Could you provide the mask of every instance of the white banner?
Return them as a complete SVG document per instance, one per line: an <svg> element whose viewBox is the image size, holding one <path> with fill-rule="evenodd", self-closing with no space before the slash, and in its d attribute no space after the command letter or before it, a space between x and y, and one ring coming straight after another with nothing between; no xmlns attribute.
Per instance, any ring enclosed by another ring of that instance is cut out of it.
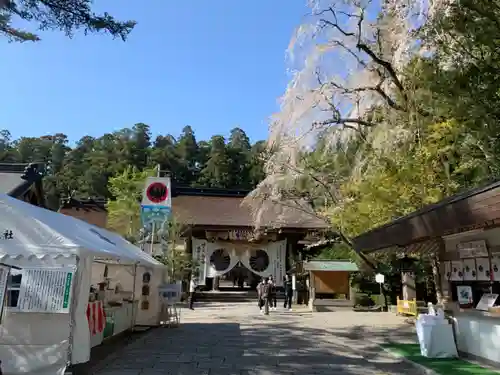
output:
<svg viewBox="0 0 500 375"><path fill-rule="evenodd" d="M8 277L10 272L10 267L0 265L0 322L1 324L5 300L6 302L5 294L7 286Z"/></svg>
<svg viewBox="0 0 500 375"><path fill-rule="evenodd" d="M18 306L19 311L26 312L57 313L69 313L71 304L73 282L75 270L74 268L23 268L21 272L22 275Z"/></svg>
<svg viewBox="0 0 500 375"><path fill-rule="evenodd" d="M205 285L206 273L206 267L207 269L206 261L207 245L207 241L205 240L193 238L192 241L192 249L193 253L192 255L194 263L195 269L197 270L197 274L194 278L196 285Z"/></svg>
<svg viewBox="0 0 500 375"><path fill-rule="evenodd" d="M286 248L287 244L285 240L277 242L271 243L270 246L274 250L273 253L274 254L272 266L272 274L275 280L276 286L282 286L286 271Z"/></svg>

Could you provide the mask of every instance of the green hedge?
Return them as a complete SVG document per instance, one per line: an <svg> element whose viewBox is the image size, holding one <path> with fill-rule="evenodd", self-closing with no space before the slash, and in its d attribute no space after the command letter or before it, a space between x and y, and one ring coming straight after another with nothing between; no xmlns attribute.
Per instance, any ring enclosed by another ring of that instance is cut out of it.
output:
<svg viewBox="0 0 500 375"><path fill-rule="evenodd" d="M367 307L376 306L374 305L384 306L384 299L383 295L374 294L370 295L363 293L357 293L355 297L355 299L354 303L356 306Z"/></svg>

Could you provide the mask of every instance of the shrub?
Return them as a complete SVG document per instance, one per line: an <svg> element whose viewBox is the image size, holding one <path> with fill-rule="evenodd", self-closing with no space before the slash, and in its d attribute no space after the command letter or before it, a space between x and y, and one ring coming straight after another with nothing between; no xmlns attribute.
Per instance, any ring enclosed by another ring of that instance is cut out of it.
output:
<svg viewBox="0 0 500 375"><path fill-rule="evenodd" d="M374 306L376 304L375 303L372 298L371 298L366 294L357 294L354 302L355 306L368 307Z"/></svg>

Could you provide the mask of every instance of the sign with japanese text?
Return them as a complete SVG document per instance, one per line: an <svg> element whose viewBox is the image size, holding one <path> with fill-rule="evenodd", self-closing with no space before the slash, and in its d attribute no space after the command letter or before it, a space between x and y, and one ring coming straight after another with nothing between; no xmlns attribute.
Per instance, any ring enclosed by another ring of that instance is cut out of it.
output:
<svg viewBox="0 0 500 375"><path fill-rule="evenodd" d="M13 240L14 238L14 234L13 230L9 229L4 229L0 234L0 241L3 240Z"/></svg>
<svg viewBox="0 0 500 375"><path fill-rule="evenodd" d="M459 252L461 258L488 257L488 249L485 240L478 240L476 241L472 241L464 242L457 244L457 249Z"/></svg>
<svg viewBox="0 0 500 375"><path fill-rule="evenodd" d="M18 303L18 307L19 311L24 312L54 313L69 313L71 304L73 284L75 268L23 268L22 273L21 285Z"/></svg>
<svg viewBox="0 0 500 375"><path fill-rule="evenodd" d="M178 283L172 284L161 285L158 289L160 295L164 300L167 304L173 304L179 302L180 302L182 290L182 286L181 282L176 282Z"/></svg>

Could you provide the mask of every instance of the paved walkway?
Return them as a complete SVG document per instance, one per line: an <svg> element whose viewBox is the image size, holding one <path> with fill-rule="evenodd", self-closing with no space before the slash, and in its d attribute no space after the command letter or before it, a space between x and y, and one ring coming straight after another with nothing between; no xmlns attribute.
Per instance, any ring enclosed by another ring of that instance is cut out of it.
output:
<svg viewBox="0 0 500 375"><path fill-rule="evenodd" d="M153 330L109 358L105 367L101 368L95 375L213 375L340 374L365 375L388 374L411 375L419 373L411 364L403 363L385 353L374 341L383 340L389 335L400 335L407 330L402 320L389 313L356 313L349 311L326 313L273 312L268 316L259 315L254 304L240 304L234 305L211 305L199 306L196 311L183 310L182 325L178 328L162 328Z"/></svg>

